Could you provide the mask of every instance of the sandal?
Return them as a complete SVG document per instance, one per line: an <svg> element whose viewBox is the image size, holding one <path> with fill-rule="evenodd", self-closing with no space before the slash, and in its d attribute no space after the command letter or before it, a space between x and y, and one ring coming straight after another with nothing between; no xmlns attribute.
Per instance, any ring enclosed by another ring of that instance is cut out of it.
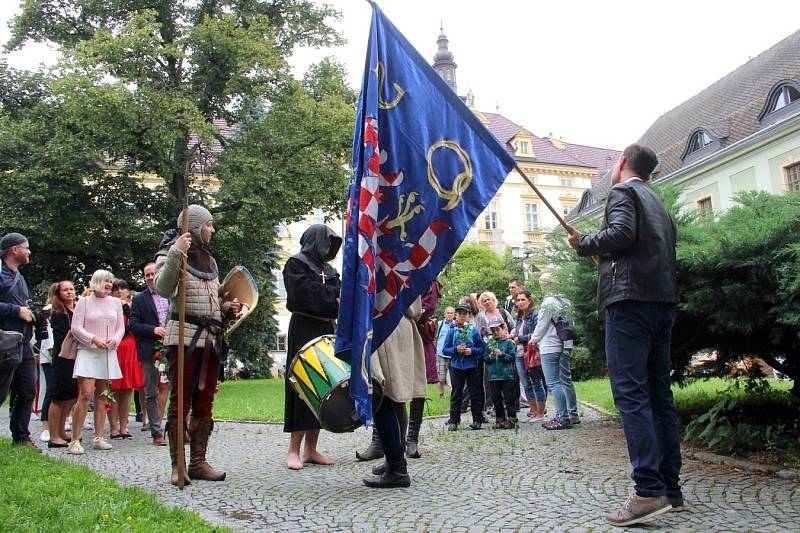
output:
<svg viewBox="0 0 800 533"><path fill-rule="evenodd" d="M124 432L126 433L120 433L119 436L120 438L125 439L132 439L133 437L130 433Z"/></svg>
<svg viewBox="0 0 800 533"><path fill-rule="evenodd" d="M122 439L123 437L123 435L121 434L111 434L110 437L110 439Z"/></svg>
<svg viewBox="0 0 800 533"><path fill-rule="evenodd" d="M555 418L543 423L542 427L548 430L560 430L567 429L571 428L571 425L563 422L556 418Z"/></svg>

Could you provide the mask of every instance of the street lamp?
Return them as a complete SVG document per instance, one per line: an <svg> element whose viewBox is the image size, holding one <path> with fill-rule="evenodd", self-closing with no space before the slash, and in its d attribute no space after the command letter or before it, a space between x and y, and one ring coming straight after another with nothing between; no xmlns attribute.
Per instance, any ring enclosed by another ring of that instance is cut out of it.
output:
<svg viewBox="0 0 800 533"><path fill-rule="evenodd" d="M534 265L528 265L528 259L534 252L533 241L523 241L523 255L519 257L523 271L524 280L527 282L530 273L540 272L540 269Z"/></svg>

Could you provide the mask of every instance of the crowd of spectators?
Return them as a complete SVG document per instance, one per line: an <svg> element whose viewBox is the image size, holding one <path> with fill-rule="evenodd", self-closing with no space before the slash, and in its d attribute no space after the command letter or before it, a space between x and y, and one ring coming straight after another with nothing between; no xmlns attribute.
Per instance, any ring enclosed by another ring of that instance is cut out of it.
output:
<svg viewBox="0 0 800 533"><path fill-rule="evenodd" d="M37 362L41 377L38 388L42 396L40 413L41 431L38 438L50 448L63 448L70 454L84 454L86 441L96 450L110 450L113 446L108 440L135 438L128 428L132 398L136 408L135 420L142 422L141 431L150 431L155 446L166 445L161 427L169 384L157 367L159 353L159 339L163 337L169 302L155 293L152 287L155 269L152 263L144 267L147 289L135 295L126 280L115 278L110 271L98 270L93 273L85 291L78 298L73 281L63 280L51 285L45 302L40 307L34 304L31 290L18 268L30 262L30 245L24 235L9 233L0 242L0 331L22 333L21 356L4 354L0 366L0 403L8 397L11 414L12 443L37 449L28 430L37 397ZM90 442L82 438L83 430L94 432Z"/></svg>
<svg viewBox="0 0 800 533"><path fill-rule="evenodd" d="M463 296L455 306L447 306L436 330L436 351L440 398L445 398L445 387L451 386L450 415L445 425L450 431L458 430L462 413L471 412L470 429L479 429L494 415L493 428L508 429L516 427L520 422L539 423L547 430L567 429L580 422L570 368L572 352L572 342L559 337L556 326L557 319L566 319L570 311L570 301L552 291L552 284L547 274L542 274L540 281L544 297L541 307L529 291L523 289L523 284L515 278L508 283L509 294L501 307L495 293L483 290ZM555 412L548 421L545 404L548 394L554 396ZM522 402L529 407L523 415L518 416Z"/></svg>

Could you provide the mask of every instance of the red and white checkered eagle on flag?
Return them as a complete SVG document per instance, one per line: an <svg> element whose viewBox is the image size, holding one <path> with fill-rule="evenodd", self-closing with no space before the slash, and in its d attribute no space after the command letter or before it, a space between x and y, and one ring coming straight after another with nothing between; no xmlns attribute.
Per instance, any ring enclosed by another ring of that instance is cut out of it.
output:
<svg viewBox="0 0 800 533"><path fill-rule="evenodd" d="M350 185L345 236L340 309L336 332L336 354L352 363L351 392L359 414L367 425L371 418L370 356L394 330L409 305L424 292L453 255L478 215L482 212L514 165L514 159L374 5L366 67L357 114L353 148L354 175Z"/></svg>

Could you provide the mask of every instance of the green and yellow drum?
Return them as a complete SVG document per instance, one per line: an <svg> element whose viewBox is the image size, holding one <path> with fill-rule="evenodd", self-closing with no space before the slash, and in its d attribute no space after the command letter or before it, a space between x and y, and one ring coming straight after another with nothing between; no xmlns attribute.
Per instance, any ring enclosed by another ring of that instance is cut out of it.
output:
<svg viewBox="0 0 800 533"><path fill-rule="evenodd" d="M331 335L323 335L312 340L302 347L294 357L289 367L289 381L293 388L303 400L318 419L322 428L335 433L352 432L363 424L355 410L354 404L349 392L350 367L348 363L334 356L334 345L335 337Z"/></svg>

